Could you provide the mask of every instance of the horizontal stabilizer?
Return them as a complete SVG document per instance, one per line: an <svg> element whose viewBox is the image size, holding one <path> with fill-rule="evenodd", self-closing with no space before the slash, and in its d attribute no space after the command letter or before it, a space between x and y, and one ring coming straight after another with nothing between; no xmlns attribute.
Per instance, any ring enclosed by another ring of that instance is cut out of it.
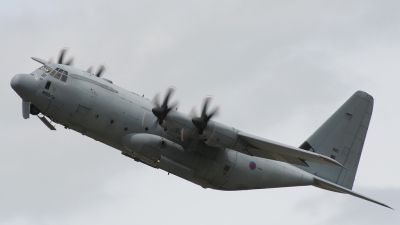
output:
<svg viewBox="0 0 400 225"><path fill-rule="evenodd" d="M250 145L250 147L246 150L250 155L284 162L297 165L308 166L305 161L309 161L327 165L336 166L344 168L344 166L335 160L323 155L279 143L252 135L239 131L238 134L240 140Z"/></svg>
<svg viewBox="0 0 400 225"><path fill-rule="evenodd" d="M368 201L375 203L388 208L392 209L394 209L385 204L367 197L357 193L351 190L338 185L328 181L322 178L315 176L314 177L314 182L315 182L314 186L324 189L336 192L343 193L355 196L356 197L361 198Z"/></svg>

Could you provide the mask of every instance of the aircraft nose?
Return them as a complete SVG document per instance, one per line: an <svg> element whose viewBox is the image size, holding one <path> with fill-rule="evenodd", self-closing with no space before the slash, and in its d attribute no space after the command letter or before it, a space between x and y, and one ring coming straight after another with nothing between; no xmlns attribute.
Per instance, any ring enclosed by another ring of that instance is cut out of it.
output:
<svg viewBox="0 0 400 225"><path fill-rule="evenodd" d="M23 100L27 101L31 101L39 87L36 80L32 75L26 74L16 74L12 79L10 83L11 86L14 90Z"/></svg>

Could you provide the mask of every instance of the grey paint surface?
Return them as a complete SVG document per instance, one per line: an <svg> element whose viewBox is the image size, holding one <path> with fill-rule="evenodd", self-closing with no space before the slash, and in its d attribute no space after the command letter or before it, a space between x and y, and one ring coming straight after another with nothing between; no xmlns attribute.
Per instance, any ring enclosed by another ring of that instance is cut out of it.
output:
<svg viewBox="0 0 400 225"><path fill-rule="evenodd" d="M109 224L116 221L122 224L163 222L168 224L193 221L192 217L198 218L196 224L224 222L242 224L251 221L263 221L267 211L270 222L292 224L298 221L306 221L310 224L373 224L380 223L391 224L398 215L363 201L309 187L236 192L219 192L200 188L161 171L148 168L120 155L113 149L58 126L56 134L51 133L38 119L21 120L20 99L8 85L13 74L37 68L37 62L27 60L31 55L47 59L56 57L60 48L66 46L70 47L69 55L75 55L75 66L85 69L93 64L107 63L108 69L105 76L121 86L149 98L157 91L171 85L178 87L175 98L180 100L180 111L188 112L193 104L200 104L205 94L215 95L214 104L221 104L221 114L216 120L279 142L299 146L314 131L355 91L360 89L372 94L376 100L374 112L353 190L381 200L396 208L398 181L387 175L389 171L396 176L398 152L395 144L398 136L397 71L398 53L398 2L361 1L326 3L304 2L300 4L288 2L266 4L254 2L245 7L240 2L162 5L114 2L111 6L107 3L41 1L33 3L15 1L1 6L2 50L2 105L8 109L2 111L3 138L1 181L2 200L0 206L5 216L0 217L3 223L18 224L53 222L59 224ZM147 216L154 209L161 217L149 220L127 216L134 211ZM181 217L170 217L178 211L186 213ZM196 217L199 211L206 213L211 217ZM48 27L62 27L62 32L56 32ZM145 198L140 193L153 193ZM223 81L223 85L209 81Z"/></svg>
<svg viewBox="0 0 400 225"><path fill-rule="evenodd" d="M177 112L177 108L169 108L168 104L169 93L163 102L162 106L114 85L108 80L66 65L49 63L33 57L33 59L44 65L30 74L18 74L13 77L10 84L23 101L22 110L24 119L28 120L26 102L31 102L31 108L35 108L54 122L120 150L123 155L155 168L159 168L206 188L222 190L244 190L311 185L333 191L352 195L391 208L387 205L351 191L373 109L373 98L365 92L358 91L323 124L305 143L308 147L299 149L245 133L223 124L207 119L204 125L196 125L195 120L199 117L187 115ZM344 152L345 148L352 148L346 157L338 157L347 168L335 160L337 152ZM226 160L229 150L237 151L235 163ZM128 118L142 116L142 124ZM184 140L184 129L190 130L191 135ZM328 165L342 168L339 174L336 168L323 167L319 165ZM208 117L205 104L201 117ZM53 131L52 126L42 118L42 122ZM291 164L296 164L306 168L295 169ZM119 114L126 115L125 120L119 120ZM285 162L280 164L275 163L271 160ZM41 96L33 95L40 92L46 99ZM335 155L328 156L332 149ZM317 163L308 168L308 163ZM130 123L134 127L122 126ZM79 90L75 96L70 93ZM50 102L48 107L42 102ZM44 88L39 83L46 83ZM162 111L155 113L154 109Z"/></svg>

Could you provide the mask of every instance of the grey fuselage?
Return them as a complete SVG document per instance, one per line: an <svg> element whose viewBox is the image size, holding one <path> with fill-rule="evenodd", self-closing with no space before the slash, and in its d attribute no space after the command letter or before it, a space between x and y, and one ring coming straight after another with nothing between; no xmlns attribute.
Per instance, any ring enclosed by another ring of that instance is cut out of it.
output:
<svg viewBox="0 0 400 225"><path fill-rule="evenodd" d="M38 69L32 73L38 83L38 88L34 97L30 100L32 104L53 121L66 127L119 150L127 156L151 166L164 169L155 162L137 154L124 146L122 142L123 138L137 134L149 134L166 139L182 147L184 152L161 152L162 157L177 168L183 168L189 173L183 174L174 170L165 170L201 186L205 188L210 188L222 190L240 190L270 188L294 186L312 185L314 181L312 175L292 165L277 161L247 155L233 150L208 146L202 139L187 139L183 141L178 137L172 136L156 123L157 119L151 111L154 106L153 102L134 93L125 90L108 81L72 67L56 64L46 64L53 69L57 67L68 71L69 75L66 83L49 75L43 79L42 75L45 71ZM50 80L50 86L46 86Z"/></svg>

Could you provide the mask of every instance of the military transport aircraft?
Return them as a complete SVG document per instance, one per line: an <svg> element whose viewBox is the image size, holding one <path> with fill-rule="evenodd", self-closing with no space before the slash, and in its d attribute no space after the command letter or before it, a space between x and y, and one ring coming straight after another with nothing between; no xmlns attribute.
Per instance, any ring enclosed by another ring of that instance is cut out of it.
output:
<svg viewBox="0 0 400 225"><path fill-rule="evenodd" d="M43 66L29 74L16 74L11 81L11 86L22 99L22 117L28 119L30 115L36 115L50 130L56 130L50 121L59 124L119 150L123 155L155 168L159 168L203 187L221 190L244 190L312 185L319 188L355 196L389 208L389 206L353 191L352 189L373 109L374 98L363 91L357 91L324 123L305 141L297 148L252 135L212 120L217 110L208 111L210 98L205 99L200 116L193 113L185 114L177 111L175 104L171 104L169 100L174 89L170 87L161 103L158 99L158 94L152 101L121 88L101 76L105 68L103 65L95 75L90 68L85 71L72 67L72 60L64 62L66 49L62 49L57 64L34 57L31 58Z"/></svg>

